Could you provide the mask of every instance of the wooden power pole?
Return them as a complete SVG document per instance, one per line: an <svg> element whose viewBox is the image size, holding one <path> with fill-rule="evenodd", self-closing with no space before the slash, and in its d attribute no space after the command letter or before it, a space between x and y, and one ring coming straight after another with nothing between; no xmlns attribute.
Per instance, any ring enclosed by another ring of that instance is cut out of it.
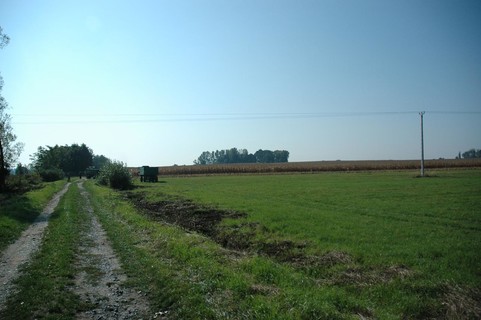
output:
<svg viewBox="0 0 481 320"><path fill-rule="evenodd" d="M420 114L421 126L421 177L424 177L424 146L423 129L423 117L425 113L423 110L422 112L418 113Z"/></svg>

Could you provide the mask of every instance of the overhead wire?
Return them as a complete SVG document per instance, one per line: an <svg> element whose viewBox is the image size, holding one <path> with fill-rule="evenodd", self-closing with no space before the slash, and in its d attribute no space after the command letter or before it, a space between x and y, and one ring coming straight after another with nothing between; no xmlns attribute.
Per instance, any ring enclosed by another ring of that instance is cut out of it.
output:
<svg viewBox="0 0 481 320"><path fill-rule="evenodd" d="M419 114L419 111L385 111L357 112L352 111L348 112L297 112L253 113L149 113L125 113L111 114L107 113L103 114L38 114L13 114L14 118L18 117L31 118L42 118L42 120L30 121L14 121L14 125L73 124L77 124L140 123L171 122L192 122L215 121L250 120L300 119L319 118L360 117L379 116L400 115ZM481 111L424 111L428 114L448 114L452 115L481 114Z"/></svg>

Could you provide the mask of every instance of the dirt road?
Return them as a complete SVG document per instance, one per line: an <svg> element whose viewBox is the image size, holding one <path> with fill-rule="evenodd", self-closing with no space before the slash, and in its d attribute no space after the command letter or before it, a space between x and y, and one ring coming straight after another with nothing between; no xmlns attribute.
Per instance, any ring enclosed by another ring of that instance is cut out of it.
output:
<svg viewBox="0 0 481 320"><path fill-rule="evenodd" d="M74 285L67 289L79 296L82 303L76 315L76 319L149 319L149 305L144 293L124 285L127 277L122 270L121 265L112 248L106 234L94 213L90 200L89 194L83 187L84 180L79 180L77 184L81 195L81 202L78 206L79 210L86 210L88 226L81 235L76 256L75 267L77 271L74 281ZM4 309L7 298L16 292L13 283L21 274L20 268L23 264L28 263L32 256L42 244L42 238L51 214L55 209L63 195L68 191L70 183L55 195L32 225L22 234L20 238L3 252L0 259L0 310Z"/></svg>
<svg viewBox="0 0 481 320"><path fill-rule="evenodd" d="M33 254L40 246L43 234L48 224L49 217L53 213L61 198L67 191L71 183L69 183L51 199L44 209L31 226L22 233L19 239L8 247L2 254L0 260L0 310L3 309L7 297L14 291L13 282L19 275L19 267L23 264L28 262Z"/></svg>
<svg viewBox="0 0 481 320"><path fill-rule="evenodd" d="M88 230L83 234L76 263L79 271L75 280L76 285L72 290L81 297L82 301L93 307L88 310L77 314L77 319L145 319L149 318L147 315L149 308L148 302L143 294L123 285L127 278L121 269L121 265L112 248L106 234L95 215L90 201L88 192L83 188L83 182L79 182L79 186L83 201L83 207L88 213L90 221Z"/></svg>

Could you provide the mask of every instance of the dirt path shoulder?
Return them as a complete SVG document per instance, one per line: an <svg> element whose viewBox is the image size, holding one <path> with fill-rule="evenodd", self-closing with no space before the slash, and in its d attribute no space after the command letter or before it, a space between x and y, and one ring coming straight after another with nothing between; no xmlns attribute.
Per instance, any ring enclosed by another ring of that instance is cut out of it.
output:
<svg viewBox="0 0 481 320"><path fill-rule="evenodd" d="M3 252L0 258L0 310L4 308L4 304L9 295L14 292L13 282L20 274L19 270L21 265L28 262L33 254L39 247L41 243L43 234L48 224L49 217L53 213L61 198L67 191L71 183L67 183L62 190L55 194L46 206L43 211L31 225L22 233L20 237Z"/></svg>
<svg viewBox="0 0 481 320"><path fill-rule="evenodd" d="M89 219L89 226L82 236L83 240L80 244L76 265L79 270L75 279L75 286L71 289L81 297L82 302L90 308L77 314L77 319L149 319L148 313L150 308L146 298L142 293L123 285L128 278L121 269L121 265L112 248L106 234L94 213L90 200L89 193L85 190L82 181L78 184L83 200L83 208L87 211Z"/></svg>

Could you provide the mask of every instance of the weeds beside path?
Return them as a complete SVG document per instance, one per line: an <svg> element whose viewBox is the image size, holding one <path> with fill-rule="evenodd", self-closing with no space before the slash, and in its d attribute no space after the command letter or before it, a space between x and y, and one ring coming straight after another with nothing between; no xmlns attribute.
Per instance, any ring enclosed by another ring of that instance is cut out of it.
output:
<svg viewBox="0 0 481 320"><path fill-rule="evenodd" d="M24 263L28 262L34 252L38 249L45 229L47 227L50 216L58 204L61 198L67 191L70 184L66 184L62 190L55 194L43 211L29 228L24 231L18 240L9 246L2 254L0 261L0 310L2 309L5 301L11 292L13 287L13 282L19 275L19 267Z"/></svg>

